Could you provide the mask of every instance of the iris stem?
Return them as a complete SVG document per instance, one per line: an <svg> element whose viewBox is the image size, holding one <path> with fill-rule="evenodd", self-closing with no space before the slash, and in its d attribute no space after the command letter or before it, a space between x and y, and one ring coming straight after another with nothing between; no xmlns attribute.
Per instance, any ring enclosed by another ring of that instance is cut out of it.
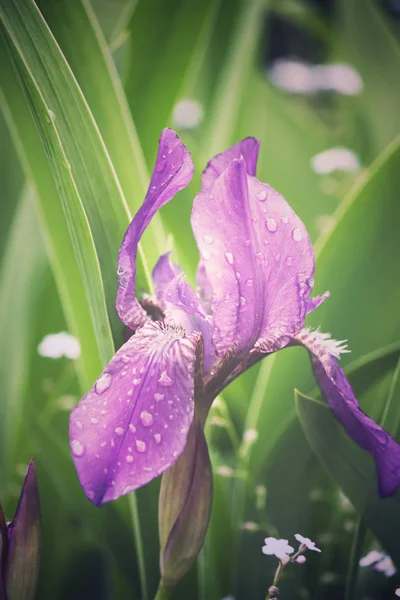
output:
<svg viewBox="0 0 400 600"><path fill-rule="evenodd" d="M143 600L148 600L147 582L145 562L143 545L137 501L135 493L128 494L129 505L131 514L133 528L134 540L137 555L142 596Z"/></svg>
<svg viewBox="0 0 400 600"><path fill-rule="evenodd" d="M345 596L345 600L352 600L354 593L357 580L359 559L363 546L366 530L365 521L360 517L357 522L354 534L349 564L346 581Z"/></svg>
<svg viewBox="0 0 400 600"><path fill-rule="evenodd" d="M154 600L170 600L172 597L173 592L173 588L164 586L161 581L160 581L158 589L155 597Z"/></svg>

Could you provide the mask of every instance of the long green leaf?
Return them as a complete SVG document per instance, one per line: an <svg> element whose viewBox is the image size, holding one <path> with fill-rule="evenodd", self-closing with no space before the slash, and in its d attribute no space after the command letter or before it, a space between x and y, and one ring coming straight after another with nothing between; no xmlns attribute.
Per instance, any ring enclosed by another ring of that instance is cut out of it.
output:
<svg viewBox="0 0 400 600"><path fill-rule="evenodd" d="M27 188L21 197L7 241L7 248L2 262L0 274L0 326L1 336L0 357L0 375L1 385L0 408L1 415L0 424L0 495L4 495L4 486L7 481L11 464L15 461L16 447L16 440L22 416L22 406L27 374L29 370L29 359L32 343L33 316L35 307L35 302L43 284L44 277L48 267L48 261L37 218L32 190Z"/></svg>

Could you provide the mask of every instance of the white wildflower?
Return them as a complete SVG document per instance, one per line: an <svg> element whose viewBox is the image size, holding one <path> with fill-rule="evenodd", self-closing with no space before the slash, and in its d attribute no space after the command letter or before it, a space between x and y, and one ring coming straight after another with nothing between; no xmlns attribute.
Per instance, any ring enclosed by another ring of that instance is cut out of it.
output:
<svg viewBox="0 0 400 600"><path fill-rule="evenodd" d="M174 126L179 129L192 129L197 127L202 121L204 117L204 113L202 105L196 100L188 98L183 98L177 102L173 110L172 121Z"/></svg>
<svg viewBox="0 0 400 600"><path fill-rule="evenodd" d="M302 545L306 545L307 549L318 552L321 552L321 549L318 548L313 541L308 538L304 537L303 536L299 534L295 534L295 539Z"/></svg>
<svg viewBox="0 0 400 600"><path fill-rule="evenodd" d="M267 555L274 555L282 561L287 562L289 556L294 550L294 548L288 544L288 540L284 539L277 539L273 537L269 537L264 540L265 544L262 548L262 552Z"/></svg>
<svg viewBox="0 0 400 600"><path fill-rule="evenodd" d="M71 359L75 359L79 358L81 351L80 344L77 338L66 332L58 332L60 333L46 335L40 343L38 347L38 352L41 356L56 359L64 356Z"/></svg>

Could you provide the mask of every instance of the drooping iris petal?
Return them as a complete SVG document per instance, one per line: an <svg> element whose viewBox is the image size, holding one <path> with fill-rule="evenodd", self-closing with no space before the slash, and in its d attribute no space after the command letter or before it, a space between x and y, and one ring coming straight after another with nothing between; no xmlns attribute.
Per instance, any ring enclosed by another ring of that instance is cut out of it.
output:
<svg viewBox="0 0 400 600"><path fill-rule="evenodd" d="M316 296L307 300L306 307L306 313L308 314L317 308L330 296L330 292L328 291L326 292L320 296Z"/></svg>
<svg viewBox="0 0 400 600"><path fill-rule="evenodd" d="M213 332L211 319L205 313L201 304L200 300L192 287L188 284L183 275L177 275L165 289L164 296L166 322L167 321L178 323L183 327L186 333L190 333L197 331L201 333L204 345L204 370L206 373L210 370L215 359L215 349L212 340L212 334Z"/></svg>
<svg viewBox="0 0 400 600"><path fill-rule="evenodd" d="M242 140L224 152L216 155L210 160L202 174L202 191L206 191L229 166L233 159L238 159L242 156L245 161L247 173L253 177L256 173L256 169L260 142L254 138L249 137Z"/></svg>
<svg viewBox="0 0 400 600"><path fill-rule="evenodd" d="M147 321L114 356L90 391L72 412L70 422L71 449L80 481L88 498L97 505L117 498L142 486L167 469L174 463L183 450L194 409L194 370L199 333L185 335L182 328Z"/></svg>
<svg viewBox="0 0 400 600"><path fill-rule="evenodd" d="M121 321L128 327L134 330L146 321L147 315L136 298L135 278L136 274L136 260L138 244L145 229L156 212L178 192L188 185L192 177L193 171L193 163L190 155L181 141L171 129L164 129L160 138L158 152L155 165L149 187L143 204L137 212L126 233L120 248L118 259L118 290L116 304L116 310Z"/></svg>
<svg viewBox="0 0 400 600"><path fill-rule="evenodd" d="M296 339L306 347L309 351L315 376L326 400L337 419L354 442L373 456L378 474L378 489L381 497L389 496L395 492L400 483L400 445L379 425L362 411L347 378L335 359L320 342L305 329L305 334L301 333Z"/></svg>
<svg viewBox="0 0 400 600"><path fill-rule="evenodd" d="M196 195L192 213L192 226L208 280L213 289L212 306L214 322L214 343L219 354L223 355L233 344L237 350L248 351L254 346L259 352L270 352L282 346L302 327L314 271L314 253L305 227L283 198L269 186L247 175L245 160L236 158L208 190Z"/></svg>
<svg viewBox="0 0 400 600"><path fill-rule="evenodd" d="M165 289L170 283L181 271L180 267L176 264L171 262L169 257L171 253L167 252L159 258L153 270L152 276L158 301L163 304Z"/></svg>

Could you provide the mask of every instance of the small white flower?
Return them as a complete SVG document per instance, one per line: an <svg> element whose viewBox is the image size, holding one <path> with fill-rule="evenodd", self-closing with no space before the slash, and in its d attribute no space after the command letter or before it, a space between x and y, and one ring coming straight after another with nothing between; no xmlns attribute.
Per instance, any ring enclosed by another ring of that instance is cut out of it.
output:
<svg viewBox="0 0 400 600"><path fill-rule="evenodd" d="M381 572L388 578L393 576L396 572L396 568L393 563L390 557L386 555L384 555L382 559L376 563L373 567L374 570Z"/></svg>
<svg viewBox="0 0 400 600"><path fill-rule="evenodd" d="M300 534L296 534L295 537L296 540L307 547L307 549L318 552L322 552L320 551L322 550L317 547L316 548L315 542L312 541L308 538L304 537Z"/></svg>
<svg viewBox="0 0 400 600"><path fill-rule="evenodd" d="M367 555L363 557L359 560L359 566L364 567L370 566L380 560L384 557L384 553L374 550L370 551L369 551Z"/></svg>
<svg viewBox="0 0 400 600"><path fill-rule="evenodd" d="M38 347L38 352L41 356L56 359L64 356L71 359L76 359L80 357L81 350L79 342L74 336L66 332L58 332L60 333L46 335L40 343Z"/></svg>
<svg viewBox="0 0 400 600"><path fill-rule="evenodd" d="M315 81L313 74L313 69L311 65L295 60L290 60L281 58L274 61L269 70L269 77L271 81L275 86L288 92L302 94L311 94L316 92Z"/></svg>
<svg viewBox="0 0 400 600"><path fill-rule="evenodd" d="M265 544L262 548L262 552L267 555L274 555L278 558L283 562L287 562L289 556L294 550L294 548L288 544L288 540L284 539L277 539L273 537L269 537L264 540Z"/></svg>
<svg viewBox="0 0 400 600"><path fill-rule="evenodd" d="M197 127L202 121L204 117L204 113L202 105L196 100L188 98L183 98L177 102L173 110L172 121L174 126L179 129L192 129Z"/></svg>
<svg viewBox="0 0 400 600"><path fill-rule="evenodd" d="M315 86L320 90L333 91L343 95L347 95L350 96L360 94L363 89L363 82L359 73L351 66L347 64L335 63L337 64L323 65L316 65L314 68L314 72Z"/></svg>
<svg viewBox="0 0 400 600"><path fill-rule="evenodd" d="M395 595L398 597L400 597L400 588L397 588L395 591Z"/></svg>
<svg viewBox="0 0 400 600"><path fill-rule="evenodd" d="M333 147L317 154L311 158L311 166L314 171L319 174L329 174L337 171L350 172L354 172L360 169L360 161L357 155L349 149L344 147Z"/></svg>

